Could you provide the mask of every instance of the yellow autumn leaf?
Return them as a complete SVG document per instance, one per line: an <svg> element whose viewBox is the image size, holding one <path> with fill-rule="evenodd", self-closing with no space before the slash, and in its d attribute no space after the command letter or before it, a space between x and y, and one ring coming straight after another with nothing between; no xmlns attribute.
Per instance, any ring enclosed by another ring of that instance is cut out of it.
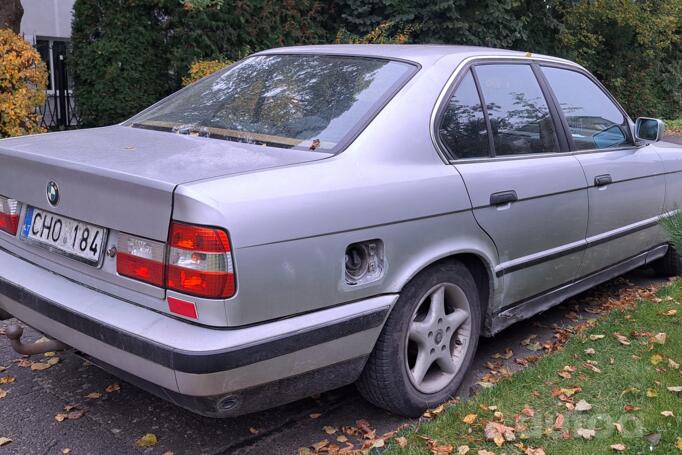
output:
<svg viewBox="0 0 682 455"><path fill-rule="evenodd" d="M136 440L135 443L138 447L143 448L151 447L156 445L158 442L156 435L151 433L148 433Z"/></svg>
<svg viewBox="0 0 682 455"><path fill-rule="evenodd" d="M656 390L652 388L648 388L646 392L646 396L650 398L653 398L658 396L657 392Z"/></svg>
<svg viewBox="0 0 682 455"><path fill-rule="evenodd" d="M651 364L656 365L657 365L663 361L664 360L662 356L659 354L655 354L651 356L650 360Z"/></svg>
<svg viewBox="0 0 682 455"><path fill-rule="evenodd" d="M477 415L475 414L468 414L463 418L463 422L470 425L471 424L472 424L476 421L477 417Z"/></svg>

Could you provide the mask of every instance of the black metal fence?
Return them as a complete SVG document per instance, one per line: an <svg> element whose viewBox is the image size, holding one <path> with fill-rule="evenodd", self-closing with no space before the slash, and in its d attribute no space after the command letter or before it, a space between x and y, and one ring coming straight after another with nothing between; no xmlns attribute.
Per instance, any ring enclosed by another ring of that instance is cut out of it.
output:
<svg viewBox="0 0 682 455"><path fill-rule="evenodd" d="M48 70L48 82L46 102L43 107L39 109L42 118L41 122L42 126L50 130L58 130L78 128L80 124L80 120L73 92L73 85L70 80L66 57L68 48L68 41L37 40L36 47L41 56L46 63Z"/></svg>

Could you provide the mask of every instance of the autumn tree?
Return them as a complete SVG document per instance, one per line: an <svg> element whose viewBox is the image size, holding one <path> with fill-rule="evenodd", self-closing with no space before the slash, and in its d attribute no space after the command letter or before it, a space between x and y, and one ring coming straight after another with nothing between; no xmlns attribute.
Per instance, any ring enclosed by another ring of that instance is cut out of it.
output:
<svg viewBox="0 0 682 455"><path fill-rule="evenodd" d="M18 34L20 30L20 24L24 11L20 0L2 0L0 3L0 29L7 28Z"/></svg>

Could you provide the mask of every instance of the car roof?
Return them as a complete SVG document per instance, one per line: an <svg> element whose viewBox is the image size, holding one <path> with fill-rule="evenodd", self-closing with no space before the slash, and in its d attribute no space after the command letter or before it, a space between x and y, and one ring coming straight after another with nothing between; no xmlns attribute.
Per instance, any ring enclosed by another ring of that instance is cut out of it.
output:
<svg viewBox="0 0 682 455"><path fill-rule="evenodd" d="M254 55L275 54L320 54L347 55L405 60L417 63L423 66L429 66L444 57L453 55L460 56L462 60L472 57L513 57L540 58L577 66L575 63L560 58L526 52L473 46L426 44L332 44L330 45L313 45L282 47L263 51Z"/></svg>

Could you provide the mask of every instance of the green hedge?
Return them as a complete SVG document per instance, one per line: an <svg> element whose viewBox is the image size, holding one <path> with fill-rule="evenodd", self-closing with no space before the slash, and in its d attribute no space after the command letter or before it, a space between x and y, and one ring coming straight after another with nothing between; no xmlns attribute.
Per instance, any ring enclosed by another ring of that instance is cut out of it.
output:
<svg viewBox="0 0 682 455"><path fill-rule="evenodd" d="M466 44L508 48L567 57L578 61L596 74L634 116L645 115L673 118L682 116L682 1L675 0L296 0L77 0L75 8L72 63L78 103L86 126L103 125L122 120L178 88L193 62L201 60L235 60L258 50L285 45L334 42L338 37L362 37L382 26L382 36L387 42L404 41L404 31L409 30L408 42ZM393 40L384 33L392 29L401 38Z"/></svg>

